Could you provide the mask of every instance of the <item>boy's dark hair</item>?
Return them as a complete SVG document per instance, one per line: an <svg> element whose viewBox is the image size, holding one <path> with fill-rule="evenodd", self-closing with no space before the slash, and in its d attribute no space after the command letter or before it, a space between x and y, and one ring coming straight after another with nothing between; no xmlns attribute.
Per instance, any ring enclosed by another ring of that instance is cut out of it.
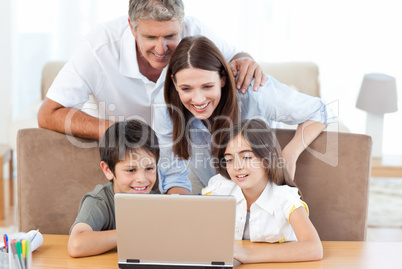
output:
<svg viewBox="0 0 402 269"><path fill-rule="evenodd" d="M115 167L117 163L124 160L129 154L134 153L139 149L143 150L154 157L157 165L159 159L160 151L157 137L155 131L147 124L139 120L129 120L122 122L116 122L108 128L100 140L99 145L100 159L108 165L112 173L115 174ZM158 169L155 170L157 174L155 183L152 190L159 193L159 176Z"/></svg>

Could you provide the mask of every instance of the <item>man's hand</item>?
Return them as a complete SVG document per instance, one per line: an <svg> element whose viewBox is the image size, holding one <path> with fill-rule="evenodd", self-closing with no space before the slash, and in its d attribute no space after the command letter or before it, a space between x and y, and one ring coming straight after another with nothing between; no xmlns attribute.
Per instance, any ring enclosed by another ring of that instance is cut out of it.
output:
<svg viewBox="0 0 402 269"><path fill-rule="evenodd" d="M238 89L245 93L251 83L252 79L255 78L253 89L255 91L257 91L259 87L264 85L266 81L265 75L258 63L253 60L251 56L246 53L240 53L233 57L233 58L229 64L234 76L238 75L237 84L237 89Z"/></svg>

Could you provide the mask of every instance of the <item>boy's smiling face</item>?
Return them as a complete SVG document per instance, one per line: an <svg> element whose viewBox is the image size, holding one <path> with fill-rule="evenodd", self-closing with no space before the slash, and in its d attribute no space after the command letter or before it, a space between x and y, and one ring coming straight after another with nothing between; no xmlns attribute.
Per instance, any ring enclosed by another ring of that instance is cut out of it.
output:
<svg viewBox="0 0 402 269"><path fill-rule="evenodd" d="M125 160L118 162L115 166L114 175L105 162L101 162L101 166L106 176L109 180L113 180L113 185L114 193L149 193L152 189L156 181L157 175L157 166L154 156L141 149L138 149L126 155Z"/></svg>

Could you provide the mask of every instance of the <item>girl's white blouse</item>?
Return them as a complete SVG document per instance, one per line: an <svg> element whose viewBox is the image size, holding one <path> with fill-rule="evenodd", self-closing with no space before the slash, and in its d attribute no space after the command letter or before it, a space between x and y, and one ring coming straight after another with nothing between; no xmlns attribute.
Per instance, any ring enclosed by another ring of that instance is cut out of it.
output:
<svg viewBox="0 0 402 269"><path fill-rule="evenodd" d="M298 189L287 185L281 186L268 182L264 190L256 202L251 205L250 210L250 218L249 222L250 236L250 241L255 242L271 242L298 241L289 220L290 214L297 208L304 206L308 214L308 208L306 203L302 201L298 193ZM218 174L211 178L207 187L202 190L202 195L231 195L236 197L236 212L235 235L235 240L242 240L246 221L247 209L247 203L240 187L231 180L229 180Z"/></svg>

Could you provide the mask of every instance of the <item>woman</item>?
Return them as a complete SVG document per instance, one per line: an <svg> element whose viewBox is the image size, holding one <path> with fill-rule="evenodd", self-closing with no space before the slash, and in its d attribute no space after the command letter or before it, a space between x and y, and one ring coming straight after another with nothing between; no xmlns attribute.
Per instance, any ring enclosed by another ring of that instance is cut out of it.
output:
<svg viewBox="0 0 402 269"><path fill-rule="evenodd" d="M313 97L299 93L280 83L271 77L267 75L265 85L256 92L252 91L253 81L246 93L242 94L236 91L235 82L227 62L215 45L208 38L201 36L183 38L171 57L167 71L163 96L159 94L155 103L162 104L164 99L167 106L155 109L154 120L154 127L159 139L161 150L161 160L159 164L161 173L161 186L163 192L189 194L191 187L188 177L190 170L187 164L188 160L192 169L204 185L208 184L209 179L217 173L215 169L217 166L211 152L219 148L219 138L222 131L243 119L260 118L266 121L271 127L275 127L277 122L283 122L289 124L299 124L294 137L283 150L283 155L289 175L294 178L296 160L300 154L325 128L332 116L330 111L320 98Z"/></svg>

